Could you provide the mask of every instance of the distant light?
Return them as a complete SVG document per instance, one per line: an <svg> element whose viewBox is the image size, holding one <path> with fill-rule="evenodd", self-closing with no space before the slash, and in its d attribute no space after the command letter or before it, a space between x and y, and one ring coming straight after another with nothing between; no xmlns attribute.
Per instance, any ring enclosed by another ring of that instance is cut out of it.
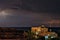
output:
<svg viewBox="0 0 60 40"><path fill-rule="evenodd" d="M55 38L53 36L50 38Z"/></svg>
<svg viewBox="0 0 60 40"><path fill-rule="evenodd" d="M48 36L45 36L45 38L48 38Z"/></svg>
<svg viewBox="0 0 60 40"><path fill-rule="evenodd" d="M36 32L36 35L38 35L38 32Z"/></svg>

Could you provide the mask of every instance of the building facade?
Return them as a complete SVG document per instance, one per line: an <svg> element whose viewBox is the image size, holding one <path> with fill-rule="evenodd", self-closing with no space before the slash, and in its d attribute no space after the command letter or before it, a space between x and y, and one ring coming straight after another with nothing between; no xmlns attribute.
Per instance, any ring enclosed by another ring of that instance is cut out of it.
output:
<svg viewBox="0 0 60 40"><path fill-rule="evenodd" d="M34 25L31 29L31 33L32 32L36 34L37 37L37 35L41 36L45 36L43 37L47 36L51 36L51 38L56 38L58 36L57 33L53 32L51 32L51 28L49 32L48 29L49 28L47 28L43 25L41 26L34 27Z"/></svg>

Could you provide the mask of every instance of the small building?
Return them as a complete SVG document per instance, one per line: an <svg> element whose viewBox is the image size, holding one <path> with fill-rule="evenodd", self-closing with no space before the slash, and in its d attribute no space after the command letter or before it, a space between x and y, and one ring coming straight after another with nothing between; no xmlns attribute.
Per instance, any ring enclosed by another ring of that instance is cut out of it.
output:
<svg viewBox="0 0 60 40"><path fill-rule="evenodd" d="M41 36L45 36L43 37L47 36L51 36L51 38L53 38L57 37L57 33L53 32L51 32L51 29L49 33L48 28L43 25L40 26L35 26L34 28L34 25L31 29L31 33L32 32L37 35Z"/></svg>

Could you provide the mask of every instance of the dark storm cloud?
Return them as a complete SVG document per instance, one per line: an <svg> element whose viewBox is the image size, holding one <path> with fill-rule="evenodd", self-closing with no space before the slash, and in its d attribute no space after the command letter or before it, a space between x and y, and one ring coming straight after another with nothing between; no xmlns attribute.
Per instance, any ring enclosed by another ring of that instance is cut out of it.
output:
<svg viewBox="0 0 60 40"><path fill-rule="evenodd" d="M0 0L0 2L1 6L0 4L1 7L10 8L16 8L20 9L18 8L29 10L35 11L46 12L54 12L58 9L55 7L59 7L57 6L56 5L56 0Z"/></svg>
<svg viewBox="0 0 60 40"><path fill-rule="evenodd" d="M0 21L0 26L3 27L31 27L32 25L36 26L42 24L48 24L48 20L49 21L53 18L55 18L50 14L44 13L46 14L42 13L38 13L29 11L23 10L17 10L7 9L2 11L6 11L4 12L10 14L8 15L1 16ZM11 11L10 12L10 10L11 10Z"/></svg>
<svg viewBox="0 0 60 40"><path fill-rule="evenodd" d="M22 27L35 25L42 23L44 23L42 22L50 19L50 14L48 17L48 14L38 13L30 12L22 10L23 11L17 10L13 11L12 9L13 12L9 11L11 12L8 12L9 15L5 15L1 17L3 18L0 18L0 23L1 25L0 26L4 27L8 26L6 27L15 26L20 27L18 26ZM5 11L7 13L5 10L2 11ZM10 9L9 8L9 10L10 10ZM8 11L8 10L7 9L7 11Z"/></svg>
<svg viewBox="0 0 60 40"><path fill-rule="evenodd" d="M58 18L59 20L60 17L58 13L59 13L59 11L58 7L59 9L58 4L56 7L56 3L59 4L55 1L57 0L0 0L0 13L1 11L0 15L0 26L3 27L27 27L25 26L29 27L33 25L47 24L49 23L47 22L53 19ZM3 12L2 11L5 11L5 13ZM3 13L3 14L2 15L2 13Z"/></svg>
<svg viewBox="0 0 60 40"><path fill-rule="evenodd" d="M0 7L7 8L9 8L13 9L14 8L18 9L22 9L25 10L23 9L27 10L39 12L55 12L53 13L59 12L60 9L59 0L0 0Z"/></svg>

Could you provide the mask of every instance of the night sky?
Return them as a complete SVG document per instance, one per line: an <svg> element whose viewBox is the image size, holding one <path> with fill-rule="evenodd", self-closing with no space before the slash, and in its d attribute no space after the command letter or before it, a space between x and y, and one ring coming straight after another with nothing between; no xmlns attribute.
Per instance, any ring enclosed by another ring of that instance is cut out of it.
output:
<svg viewBox="0 0 60 40"><path fill-rule="evenodd" d="M0 27L26 27L37 26L43 24L50 25L52 22L52 27L60 27L60 0L0 0Z"/></svg>

